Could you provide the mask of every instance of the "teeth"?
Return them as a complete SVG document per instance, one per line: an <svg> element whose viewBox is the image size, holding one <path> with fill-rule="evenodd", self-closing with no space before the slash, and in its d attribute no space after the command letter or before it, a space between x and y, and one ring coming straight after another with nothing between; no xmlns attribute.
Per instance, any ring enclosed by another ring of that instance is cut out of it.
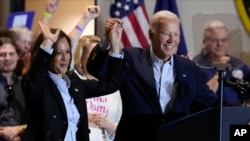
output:
<svg viewBox="0 0 250 141"><path fill-rule="evenodd" d="M167 48L171 49L173 46L169 45L167 45Z"/></svg>

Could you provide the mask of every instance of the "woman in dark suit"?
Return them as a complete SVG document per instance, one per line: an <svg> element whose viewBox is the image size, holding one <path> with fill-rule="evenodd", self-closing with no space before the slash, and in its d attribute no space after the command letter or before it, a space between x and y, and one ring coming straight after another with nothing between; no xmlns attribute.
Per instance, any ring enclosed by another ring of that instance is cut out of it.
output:
<svg viewBox="0 0 250 141"><path fill-rule="evenodd" d="M69 67L72 57L71 53L70 38L61 30L51 30L44 21L39 23L42 33L37 39L34 44L34 50L32 56L32 64L30 70L24 77L22 83L22 87L27 105L28 117L27 129L24 133L24 141L89 141L89 135L86 105L85 100L86 98L98 96L115 92L119 87L119 75L121 75L123 59L112 57L109 58L109 70L106 76L103 80L95 81L97 80L80 80L73 72L69 73ZM119 49L118 45L121 37L121 31L122 27L114 25L109 39L112 41L111 50L112 53L119 53Z"/></svg>

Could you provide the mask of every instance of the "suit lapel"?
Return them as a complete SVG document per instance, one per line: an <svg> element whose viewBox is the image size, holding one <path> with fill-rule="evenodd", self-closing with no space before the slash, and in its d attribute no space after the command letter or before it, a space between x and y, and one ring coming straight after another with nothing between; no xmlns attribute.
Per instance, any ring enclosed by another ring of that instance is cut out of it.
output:
<svg viewBox="0 0 250 141"><path fill-rule="evenodd" d="M141 62L143 65L143 71L141 71L142 75L145 79L146 86L147 92L145 96L148 101L152 106L156 112L162 112L161 109L158 96L157 93L155 83L152 60L150 56L150 48L147 48L140 57Z"/></svg>
<svg viewBox="0 0 250 141"><path fill-rule="evenodd" d="M186 85L184 85L189 83L187 77L189 76L186 74L186 70L183 64L183 63L179 57L179 56L174 55L173 58L174 56L174 64L176 75L176 82L177 84L175 94L179 94L177 95L176 96L172 107L173 108L169 110L173 112L175 111L175 112L182 109L181 107L185 107L186 106L182 104L186 104L182 102L185 101L186 101L184 96L183 95L185 94L185 90L188 90L184 87L186 87Z"/></svg>
<svg viewBox="0 0 250 141"><path fill-rule="evenodd" d="M83 113L83 107L82 106L84 102L83 100L85 100L80 96L84 96L82 95L84 94L80 95L80 92L78 88L74 87L70 87L69 90L70 95L73 97L74 101L75 104L77 109L78 109L79 113Z"/></svg>
<svg viewBox="0 0 250 141"><path fill-rule="evenodd" d="M175 55L173 56L174 58L174 66L176 74L176 75L178 82L181 82L186 81L187 76L186 72L186 68L185 70L183 63L182 65L183 61L182 63L181 61L178 57L178 56Z"/></svg>
<svg viewBox="0 0 250 141"><path fill-rule="evenodd" d="M55 83L49 78L49 84L50 82L49 86L50 86L52 90L52 94L55 98L56 101L59 106L58 106L60 110L64 117L67 117L67 114L65 105L61 95Z"/></svg>

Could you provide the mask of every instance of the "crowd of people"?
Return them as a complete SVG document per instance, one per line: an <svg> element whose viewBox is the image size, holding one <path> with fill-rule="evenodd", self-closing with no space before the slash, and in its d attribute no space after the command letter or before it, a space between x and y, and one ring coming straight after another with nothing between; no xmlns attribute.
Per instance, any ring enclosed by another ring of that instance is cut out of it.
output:
<svg viewBox="0 0 250 141"><path fill-rule="evenodd" d="M27 127L27 115L26 104L23 92L21 86L21 82L23 77L28 71L30 67L31 51L34 40L36 36L31 30L24 26L15 26L10 29L0 29L0 41L1 39L0 48L0 92L1 100L0 105L1 109L0 124L0 141L21 141L23 134ZM53 14L57 9L59 0L55 0L51 1L47 0L45 4L45 8L46 12ZM43 16L44 20L49 21L49 17Z"/></svg>
<svg viewBox="0 0 250 141"><path fill-rule="evenodd" d="M148 48L129 47L120 49L119 45L122 37L123 21L117 18L108 18L105 22L105 32L102 37L91 35L81 36L88 23L99 16L101 10L99 6L86 6L80 19L67 35L61 28L51 28L49 22L59 5L59 0L46 0L44 17L39 21L36 33L23 26L17 26L10 29L0 29L0 141L52 141L56 140L73 141L100 141L157 140L157 131L158 127L209 108L214 108L220 106L219 73L213 68L213 64L230 64L233 69L225 72L223 77L237 81L250 81L250 69L244 62L228 53L230 39L228 26L219 20L212 20L204 23L203 46L200 53L194 57L189 54L187 58L176 54L180 41L180 18L171 11L163 10L156 12L150 19L148 33L151 44ZM224 85L223 90L223 106L250 106L250 98L242 94L242 90L231 85Z"/></svg>

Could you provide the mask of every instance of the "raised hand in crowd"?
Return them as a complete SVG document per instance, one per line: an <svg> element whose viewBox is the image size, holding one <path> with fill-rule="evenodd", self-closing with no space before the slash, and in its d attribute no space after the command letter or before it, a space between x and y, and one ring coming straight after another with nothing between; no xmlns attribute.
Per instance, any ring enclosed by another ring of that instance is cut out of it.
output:
<svg viewBox="0 0 250 141"><path fill-rule="evenodd" d="M52 14L57 10L59 3L60 0L47 0L46 3L46 7L45 8L46 12L50 13L51 14Z"/></svg>
<svg viewBox="0 0 250 141"><path fill-rule="evenodd" d="M94 19L99 16L100 12L100 8L99 6L91 5L92 6L87 6L84 10L82 17L80 18L76 25L71 31L69 34L70 37L72 41L72 43L77 44L81 35L84 30L84 29L91 20Z"/></svg>
<svg viewBox="0 0 250 141"><path fill-rule="evenodd" d="M100 12L100 8L99 6L91 5L89 6L87 6L84 11L82 16L77 23L70 32L69 34L70 40L71 38L72 53L74 53L78 44L80 37L82 34L85 28L91 20L99 16ZM71 62L70 67L72 70L74 67L74 58Z"/></svg>

